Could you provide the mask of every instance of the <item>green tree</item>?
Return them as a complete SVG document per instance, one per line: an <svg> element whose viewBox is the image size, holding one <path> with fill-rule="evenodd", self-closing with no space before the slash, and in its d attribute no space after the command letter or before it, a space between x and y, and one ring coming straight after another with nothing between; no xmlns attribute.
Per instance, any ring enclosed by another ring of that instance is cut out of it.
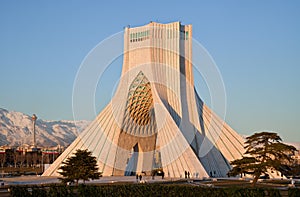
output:
<svg viewBox="0 0 300 197"><path fill-rule="evenodd" d="M263 132L259 133L256 133L246 138L245 147L246 151L242 159L238 159L231 162L231 165L234 167L227 173L233 176L244 173L253 174L254 176L252 185L255 186L259 177L263 174L268 174L268 170L274 170L281 171L287 167L290 163L291 165L293 160L291 157L296 149L294 146L287 145L281 142L282 140L276 133L268 132Z"/></svg>
<svg viewBox="0 0 300 197"><path fill-rule="evenodd" d="M90 179L99 179L100 175L102 175L98 171L97 162L96 157L92 156L92 153L87 150L82 150L78 149L73 157L69 157L67 160L62 163L63 165L59 168L59 172L63 177L59 179L64 183L71 182L75 182L77 186L79 180L87 181Z"/></svg>

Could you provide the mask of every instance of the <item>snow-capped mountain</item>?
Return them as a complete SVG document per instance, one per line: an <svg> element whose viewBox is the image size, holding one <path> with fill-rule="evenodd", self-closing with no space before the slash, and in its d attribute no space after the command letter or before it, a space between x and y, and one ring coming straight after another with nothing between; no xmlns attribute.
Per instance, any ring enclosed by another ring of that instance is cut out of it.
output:
<svg viewBox="0 0 300 197"><path fill-rule="evenodd" d="M47 147L54 146L58 145L65 146L69 145L88 124L90 121L68 121L64 120L58 121L49 121L37 119L36 124L36 141L38 146ZM2 145L19 146L25 144L33 145L33 123L30 116L19 112L10 111L0 108L0 146Z"/></svg>

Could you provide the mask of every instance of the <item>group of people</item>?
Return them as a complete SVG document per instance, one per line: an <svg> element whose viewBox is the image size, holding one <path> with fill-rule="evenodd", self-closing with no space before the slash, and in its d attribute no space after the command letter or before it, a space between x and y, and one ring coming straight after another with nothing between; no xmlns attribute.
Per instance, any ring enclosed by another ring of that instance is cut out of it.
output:
<svg viewBox="0 0 300 197"><path fill-rule="evenodd" d="M138 174L137 172L136 177L136 181L139 182L137 181L142 181L142 174ZM153 172L151 174L152 180L154 180L154 178L156 174L157 173ZM163 170L160 174L162 178L163 180L164 178L164 174Z"/></svg>
<svg viewBox="0 0 300 197"><path fill-rule="evenodd" d="M161 173L160 171L160 176L161 176L163 180L164 178L164 174L165 176L164 171L163 171ZM153 181L156 174L156 172L152 172L152 177Z"/></svg>
<svg viewBox="0 0 300 197"><path fill-rule="evenodd" d="M137 182L139 179L141 182L142 179L142 175L140 174L141 175L136 174L136 178Z"/></svg>
<svg viewBox="0 0 300 197"><path fill-rule="evenodd" d="M190 178L190 172L189 171L185 171L185 179Z"/></svg>
<svg viewBox="0 0 300 197"><path fill-rule="evenodd" d="M142 180L142 175L140 174L136 174L136 180L137 182ZM190 178L190 172L189 171L185 171L184 173L185 175L185 179ZM154 179L155 173L156 172L152 172L151 176L152 174L152 179ZM162 172L161 177L162 175L162 179L164 179L164 172Z"/></svg>

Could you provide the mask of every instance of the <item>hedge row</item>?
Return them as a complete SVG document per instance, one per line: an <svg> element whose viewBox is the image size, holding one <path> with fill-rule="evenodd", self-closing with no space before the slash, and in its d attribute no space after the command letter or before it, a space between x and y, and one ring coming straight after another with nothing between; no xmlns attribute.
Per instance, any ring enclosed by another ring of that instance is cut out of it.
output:
<svg viewBox="0 0 300 197"><path fill-rule="evenodd" d="M43 186L14 186L10 188L11 196L19 197L30 196L34 197L45 196L54 197L58 196L62 197L77 196L82 197L105 196L152 196L191 196L208 197L212 196L217 197L229 196L238 197L270 196L274 197L281 196L282 193L283 192L277 189L253 188L206 188L194 186L186 185L177 185L155 184L123 184L119 185L79 185L78 187L74 186L55 185ZM288 196L295 197L300 197L300 189L293 188L285 192Z"/></svg>

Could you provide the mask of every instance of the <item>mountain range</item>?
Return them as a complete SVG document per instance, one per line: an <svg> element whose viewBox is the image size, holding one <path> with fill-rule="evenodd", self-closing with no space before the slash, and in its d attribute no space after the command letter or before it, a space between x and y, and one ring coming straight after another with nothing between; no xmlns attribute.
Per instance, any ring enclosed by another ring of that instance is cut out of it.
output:
<svg viewBox="0 0 300 197"><path fill-rule="evenodd" d="M80 121L72 121L66 120L52 121L37 119L36 122L36 140L37 146L50 147L59 145L64 146L68 146L89 123L89 121L82 120ZM4 145L15 146L19 146L25 144L33 145L33 122L31 116L25 114L20 112L10 111L0 108L0 146Z"/></svg>
<svg viewBox="0 0 300 197"><path fill-rule="evenodd" d="M47 147L55 146L60 145L65 147L72 143L79 134L90 122L85 120L75 121L65 120L51 121L47 120L37 119L36 124L36 140L38 146ZM10 111L0 108L0 146L6 145L13 146L19 146L25 144L33 145L33 124L31 116L25 114L20 112ZM298 142L291 143L287 142L283 142L294 146L298 149L300 149L300 143ZM243 136L244 138L247 136Z"/></svg>

